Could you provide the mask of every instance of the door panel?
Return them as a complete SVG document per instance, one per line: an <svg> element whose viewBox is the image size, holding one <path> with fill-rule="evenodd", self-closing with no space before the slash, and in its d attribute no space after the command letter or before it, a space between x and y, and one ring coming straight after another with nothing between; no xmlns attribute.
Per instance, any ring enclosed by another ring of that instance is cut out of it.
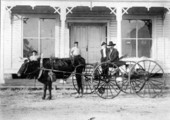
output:
<svg viewBox="0 0 170 120"><path fill-rule="evenodd" d="M75 24L71 26L71 47L73 47L74 43L74 41L78 41L79 43L79 47L81 50L81 56L85 58L87 63L92 63L99 62L100 60L101 54L100 56L101 42L106 40L105 30L106 28L104 24L82 24L78 23L80 24Z"/></svg>
<svg viewBox="0 0 170 120"><path fill-rule="evenodd" d="M97 25L93 26L88 26L88 62L91 63L100 62L100 60L101 54L100 56L101 42L104 41L105 41L105 26L100 26L102 25L98 26L100 25Z"/></svg>
<svg viewBox="0 0 170 120"><path fill-rule="evenodd" d="M79 42L79 45L78 45L81 50L81 56L86 59L87 59L87 54L86 50L87 46L87 27L82 25L75 25L77 26L72 26L71 29L71 49L74 45L74 42L77 41Z"/></svg>

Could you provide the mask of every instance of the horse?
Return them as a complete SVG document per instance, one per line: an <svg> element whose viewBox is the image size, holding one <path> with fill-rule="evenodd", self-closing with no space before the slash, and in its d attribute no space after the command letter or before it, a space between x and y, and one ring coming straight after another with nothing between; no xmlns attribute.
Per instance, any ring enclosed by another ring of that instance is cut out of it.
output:
<svg viewBox="0 0 170 120"><path fill-rule="evenodd" d="M26 78L34 79L32 78L36 79L44 85L44 89L42 99L45 99L46 97L46 93L47 89L49 90L49 94L48 98L49 100L52 99L52 83L56 81L58 79L67 79L75 70L76 81L77 79L78 91L77 89L78 95L79 97L83 95L82 77L82 73L85 69L85 59L80 56L78 59L70 58L41 58L36 61L28 61L23 63L18 72L18 75L23 75L28 77Z"/></svg>

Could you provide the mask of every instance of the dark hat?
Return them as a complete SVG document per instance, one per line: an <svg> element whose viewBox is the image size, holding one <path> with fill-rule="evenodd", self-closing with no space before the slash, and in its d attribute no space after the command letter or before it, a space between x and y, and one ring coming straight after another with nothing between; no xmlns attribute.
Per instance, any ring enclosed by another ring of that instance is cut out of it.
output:
<svg viewBox="0 0 170 120"><path fill-rule="evenodd" d="M111 41L108 42L110 43L106 46L115 46L117 44L115 44Z"/></svg>
<svg viewBox="0 0 170 120"><path fill-rule="evenodd" d="M102 42L101 45L101 46L106 45L106 42Z"/></svg>
<svg viewBox="0 0 170 120"><path fill-rule="evenodd" d="M37 53L37 51L35 50L33 50L32 53L34 52Z"/></svg>
<svg viewBox="0 0 170 120"><path fill-rule="evenodd" d="M77 40L76 42L75 40L74 44L78 44Z"/></svg>

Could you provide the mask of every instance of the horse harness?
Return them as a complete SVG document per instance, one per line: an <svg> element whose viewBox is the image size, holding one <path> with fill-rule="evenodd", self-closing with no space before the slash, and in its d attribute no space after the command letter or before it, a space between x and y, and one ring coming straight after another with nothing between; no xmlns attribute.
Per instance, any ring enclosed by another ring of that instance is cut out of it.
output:
<svg viewBox="0 0 170 120"><path fill-rule="evenodd" d="M75 72L77 68L83 66L82 64L78 65L79 66L74 66L75 68L74 72L68 72L59 70L55 70L54 67L54 59L52 58L50 58L50 63L51 69L48 69L43 66L43 58L41 58L40 61L40 71L37 79L41 79L40 78L42 75L43 71L49 71L48 74L52 82L56 81L56 79L55 72L70 73L79 74L81 73L77 73ZM63 76L64 79L67 75L65 75L65 77ZM72 62L73 62L72 58L71 61Z"/></svg>

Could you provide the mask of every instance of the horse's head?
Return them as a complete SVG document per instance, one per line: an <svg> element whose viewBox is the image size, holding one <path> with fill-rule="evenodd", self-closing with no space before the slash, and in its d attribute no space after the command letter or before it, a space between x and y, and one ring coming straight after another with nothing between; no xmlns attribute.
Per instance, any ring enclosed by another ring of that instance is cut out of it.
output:
<svg viewBox="0 0 170 120"><path fill-rule="evenodd" d="M40 62L38 61L25 61L20 68L17 74L19 75L17 76L29 76L30 78L35 77L35 75L39 72Z"/></svg>

